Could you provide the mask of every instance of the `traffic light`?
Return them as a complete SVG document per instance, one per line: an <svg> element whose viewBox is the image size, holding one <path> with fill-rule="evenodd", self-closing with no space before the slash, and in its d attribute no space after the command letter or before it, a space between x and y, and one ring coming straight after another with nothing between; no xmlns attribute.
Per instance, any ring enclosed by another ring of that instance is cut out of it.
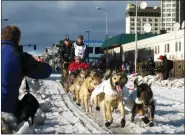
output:
<svg viewBox="0 0 185 135"><path fill-rule="evenodd" d="M34 50L36 50L36 45L34 45Z"/></svg>
<svg viewBox="0 0 185 135"><path fill-rule="evenodd" d="M48 49L46 47L46 53L48 53Z"/></svg>

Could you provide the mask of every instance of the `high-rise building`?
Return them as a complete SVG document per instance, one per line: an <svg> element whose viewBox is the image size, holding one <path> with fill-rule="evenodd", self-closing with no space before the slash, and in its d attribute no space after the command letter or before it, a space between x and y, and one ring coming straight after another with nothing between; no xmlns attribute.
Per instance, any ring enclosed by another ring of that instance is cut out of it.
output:
<svg viewBox="0 0 185 135"><path fill-rule="evenodd" d="M180 23L181 26L183 24L181 23L185 20L184 13L185 4L184 0L161 0L161 11L162 29L168 31L166 32L170 32L174 30L173 27L176 22Z"/></svg>
<svg viewBox="0 0 185 135"><path fill-rule="evenodd" d="M152 29L150 33L157 34L159 34L161 29L160 30L161 14L161 8L159 7L146 7L146 9L142 9L138 7L137 14L137 32L141 34L144 34L144 25L145 23L149 23L152 27ZM129 34L135 33L135 27L136 11L136 6L133 4L128 4L126 10L126 33Z"/></svg>

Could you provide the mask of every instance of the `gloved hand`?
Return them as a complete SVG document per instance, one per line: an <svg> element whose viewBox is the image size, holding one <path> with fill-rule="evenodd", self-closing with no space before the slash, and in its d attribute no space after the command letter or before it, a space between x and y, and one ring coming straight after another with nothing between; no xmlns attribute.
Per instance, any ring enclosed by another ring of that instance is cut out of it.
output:
<svg viewBox="0 0 185 135"><path fill-rule="evenodd" d="M84 62L86 60L82 58L80 61L80 62Z"/></svg>

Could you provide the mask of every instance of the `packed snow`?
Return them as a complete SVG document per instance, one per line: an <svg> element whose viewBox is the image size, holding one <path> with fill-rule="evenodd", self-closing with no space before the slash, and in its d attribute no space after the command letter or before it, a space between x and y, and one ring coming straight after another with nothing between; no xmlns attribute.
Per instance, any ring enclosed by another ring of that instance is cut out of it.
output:
<svg viewBox="0 0 185 135"><path fill-rule="evenodd" d="M24 123L25 131L20 131L17 133L32 133L41 134L50 133L54 134L65 133L184 133L184 98L184 79L168 80L159 82L155 80L155 77L151 76L148 78L153 79L152 89L154 94L154 98L156 103L156 109L154 121L155 125L154 127L149 127L139 120L137 120L135 124L130 121L131 116L130 112L126 110L126 124L123 129L120 124L121 119L121 115L119 110L113 111L113 121L112 125L108 128L104 127L103 117L101 111L99 112L93 109L93 113L84 113L84 111L71 100L70 95L66 94L61 84L60 83L61 75L57 74L52 74L50 78L46 80L41 80L37 81L29 80L29 84L31 88L33 93L38 99L40 104L40 108L37 112L35 119L36 123L33 127L28 130L28 126L27 123ZM132 87L132 77L128 75L129 80L125 87ZM124 93L126 97L130 93ZM130 89L129 92L133 92Z"/></svg>

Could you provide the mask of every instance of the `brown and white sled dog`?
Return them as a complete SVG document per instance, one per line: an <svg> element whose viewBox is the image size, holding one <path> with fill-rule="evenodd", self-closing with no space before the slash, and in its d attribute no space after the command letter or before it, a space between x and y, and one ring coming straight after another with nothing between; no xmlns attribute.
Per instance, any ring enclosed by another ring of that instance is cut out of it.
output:
<svg viewBox="0 0 185 135"><path fill-rule="evenodd" d="M149 124L150 127L154 126L153 122L155 110L155 105L153 97L153 93L151 89L151 82L148 80L139 79L137 78L134 82L136 89L132 94L134 96L127 97L130 98L130 97L134 98L134 104L132 110L132 112L131 121L134 122L135 117L138 116L140 117L142 121L146 124ZM149 114L149 120L147 116L147 115Z"/></svg>
<svg viewBox="0 0 185 135"><path fill-rule="evenodd" d="M87 89L90 89L87 87L91 87L89 86L92 85L91 88L92 86L91 91L91 93L94 88L95 88L91 83L92 80L96 80L101 81L101 80L98 75L98 73L94 70L90 70L87 78L83 81L81 86L80 89L81 92L79 93L77 93L77 105L80 105L80 99L81 101L80 97L81 99L83 94L84 97L84 91L86 94L87 92L88 94ZM96 104L99 104L97 103L98 101L97 102L98 99L95 100L97 101ZM80 96L81 93L81 98Z"/></svg>
<svg viewBox="0 0 185 135"><path fill-rule="evenodd" d="M122 94L122 88L125 84L127 82L127 78L123 73L115 71L115 72L112 73L110 78L108 80L104 80L101 84L98 85L92 93L91 98L91 103L95 96L98 96L100 102L100 106L102 110L104 115L104 120L106 128L107 127L111 125L113 121L112 115L112 111L111 108L115 109L119 107L119 110L120 108L122 118L121 119L121 126L124 127L125 125L125 115Z"/></svg>
<svg viewBox="0 0 185 135"><path fill-rule="evenodd" d="M92 112L92 105L90 105L90 100L91 94L96 87L101 83L101 78L96 76L94 77L90 77L86 78L82 85L80 90L79 93L79 97L80 97L79 101L82 106L83 107L85 112L89 112L89 106L90 108L90 112ZM96 106L96 110L99 110L98 102L98 98L95 96L93 99L94 102Z"/></svg>
<svg viewBox="0 0 185 135"><path fill-rule="evenodd" d="M81 86L87 76L88 72L87 70L82 70L74 81L74 83L69 87L69 91L71 92L73 96L73 100L76 100L78 94Z"/></svg>

